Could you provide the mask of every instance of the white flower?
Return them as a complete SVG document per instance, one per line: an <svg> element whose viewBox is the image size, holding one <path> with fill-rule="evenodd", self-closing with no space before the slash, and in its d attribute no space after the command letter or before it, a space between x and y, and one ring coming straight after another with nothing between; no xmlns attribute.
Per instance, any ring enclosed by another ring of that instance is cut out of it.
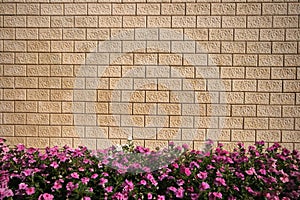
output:
<svg viewBox="0 0 300 200"><path fill-rule="evenodd" d="M117 144L116 147L116 151L122 151L123 150L121 145Z"/></svg>

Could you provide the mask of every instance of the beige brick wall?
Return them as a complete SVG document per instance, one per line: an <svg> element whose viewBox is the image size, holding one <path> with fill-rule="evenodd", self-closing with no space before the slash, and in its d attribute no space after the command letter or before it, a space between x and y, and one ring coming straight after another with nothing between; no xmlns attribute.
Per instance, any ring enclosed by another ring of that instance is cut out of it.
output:
<svg viewBox="0 0 300 200"><path fill-rule="evenodd" d="M122 144L126 142L128 135L132 135L137 144L153 148L166 145L168 141L191 144L194 148L200 148L204 140L210 138L230 146L238 141L250 143L264 139L267 143L278 142L292 149L300 148L300 34L299 23L300 3L296 0L257 1L235 0L70 0L0 0L0 137L4 137L12 144L21 143L42 148L49 146L67 144L71 146L82 144L94 149L106 147L112 144Z"/></svg>

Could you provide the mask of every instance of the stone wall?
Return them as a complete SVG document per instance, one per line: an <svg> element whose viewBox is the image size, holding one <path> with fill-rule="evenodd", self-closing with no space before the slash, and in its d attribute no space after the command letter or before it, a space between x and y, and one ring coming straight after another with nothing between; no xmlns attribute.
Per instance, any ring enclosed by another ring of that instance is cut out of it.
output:
<svg viewBox="0 0 300 200"><path fill-rule="evenodd" d="M164 145L171 140L180 143L188 143L195 148L200 148L204 141L209 138L230 146L239 141L250 143L261 140L271 143L279 142L292 149L300 149L300 56L300 36L299 23L300 3L296 0L283 1L227 0L189 0L185 1L171 0L74 0L0 0L0 136L6 138L11 144L24 143L29 146L41 147L66 144L73 146L83 144L93 148L101 148L118 143L125 143L130 134L136 143L153 148Z"/></svg>

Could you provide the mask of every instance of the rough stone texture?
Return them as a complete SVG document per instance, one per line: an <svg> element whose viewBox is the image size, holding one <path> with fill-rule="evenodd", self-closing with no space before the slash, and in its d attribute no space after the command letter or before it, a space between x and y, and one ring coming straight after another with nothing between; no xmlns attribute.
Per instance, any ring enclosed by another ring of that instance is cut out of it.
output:
<svg viewBox="0 0 300 200"><path fill-rule="evenodd" d="M94 0L84 1L64 0L60 1L0 0L0 137L5 137L9 144L23 143L42 148L55 145L62 146L66 144L74 147L83 144L92 149L108 147L113 144L125 144L128 136L132 135L137 144L152 148L166 146L169 141L174 140L178 144L187 143L196 148L202 148L205 140L209 138L223 143L231 149L237 141L243 141L248 144L264 139L267 143L278 142L289 148L300 148L300 65L299 20L300 4L295 1L225 1L134 0Z"/></svg>

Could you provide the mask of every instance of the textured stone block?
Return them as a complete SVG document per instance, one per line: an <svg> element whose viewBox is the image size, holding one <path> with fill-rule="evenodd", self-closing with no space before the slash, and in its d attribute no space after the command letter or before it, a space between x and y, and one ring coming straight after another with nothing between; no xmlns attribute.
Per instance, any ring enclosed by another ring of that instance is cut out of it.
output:
<svg viewBox="0 0 300 200"><path fill-rule="evenodd" d="M259 55L258 63L260 63L257 65L262 66L272 67L279 66L283 66L283 56L281 55L273 55L270 54L266 55Z"/></svg>
<svg viewBox="0 0 300 200"><path fill-rule="evenodd" d="M87 40L105 40L109 38L109 30L107 29L98 29L95 28L91 29L87 29Z"/></svg>
<svg viewBox="0 0 300 200"><path fill-rule="evenodd" d="M76 148L80 146L84 146L88 148L88 149L95 150L96 150L96 144L97 140L95 139L85 139L81 138L79 139L75 138L74 140L73 138L73 142L74 148Z"/></svg>
<svg viewBox="0 0 300 200"><path fill-rule="evenodd" d="M30 76L50 76L50 65L27 65L27 75Z"/></svg>
<svg viewBox="0 0 300 200"><path fill-rule="evenodd" d="M247 141L251 142L255 141L255 131L253 130L232 130L231 137L233 142L234 141L241 141L245 142Z"/></svg>
<svg viewBox="0 0 300 200"><path fill-rule="evenodd" d="M34 137L30 137L26 139L27 143L26 147L27 146L30 147L41 148L43 148L41 149L45 148L49 146L49 138L40 138Z"/></svg>
<svg viewBox="0 0 300 200"><path fill-rule="evenodd" d="M272 68L271 78L274 79L296 79L296 69L294 68L290 68L286 67L288 68Z"/></svg>
<svg viewBox="0 0 300 200"><path fill-rule="evenodd" d="M176 28L187 27L196 27L196 16L175 16L173 17L172 18L172 27Z"/></svg>
<svg viewBox="0 0 300 200"><path fill-rule="evenodd" d="M300 107L298 106L283 106L283 115L281 116L286 117L299 117L300 115Z"/></svg>
<svg viewBox="0 0 300 200"><path fill-rule="evenodd" d="M245 100L244 96L244 92L228 92L224 93L221 93L222 97L220 100L220 103L237 104L243 104Z"/></svg>
<svg viewBox="0 0 300 200"><path fill-rule="evenodd" d="M209 40L215 40L217 41L222 40L220 41L225 40L233 40L233 29L210 29L209 32Z"/></svg>
<svg viewBox="0 0 300 200"><path fill-rule="evenodd" d="M179 79L158 79L158 90L173 90L171 91L177 90L181 90L182 86L182 81Z"/></svg>
<svg viewBox="0 0 300 200"><path fill-rule="evenodd" d="M297 53L297 43L295 42L274 42L272 45L272 52L275 53L287 54L292 53Z"/></svg>
<svg viewBox="0 0 300 200"><path fill-rule="evenodd" d="M0 104L0 112L14 112L14 102L12 101L1 101Z"/></svg>
<svg viewBox="0 0 300 200"><path fill-rule="evenodd" d="M154 128L133 128L133 137L134 141L136 139L156 139L156 129Z"/></svg>
<svg viewBox="0 0 300 200"><path fill-rule="evenodd" d="M26 124L26 114L24 113L3 113L3 124Z"/></svg>
<svg viewBox="0 0 300 200"><path fill-rule="evenodd" d="M4 16L4 27L26 27L26 17L24 16Z"/></svg>
<svg viewBox="0 0 300 200"><path fill-rule="evenodd" d="M244 118L244 128L247 129L268 129L268 118Z"/></svg>
<svg viewBox="0 0 300 200"><path fill-rule="evenodd" d="M108 128L104 127L86 127L86 137L93 138L108 138Z"/></svg>
<svg viewBox="0 0 300 200"><path fill-rule="evenodd" d="M84 64L85 60L85 54L83 53L63 53L62 58L62 64ZM60 60L59 62L61 62ZM101 64L100 62L99 64Z"/></svg>
<svg viewBox="0 0 300 200"><path fill-rule="evenodd" d="M263 41L283 41L285 36L284 33L284 29L260 29L260 40Z"/></svg>
<svg viewBox="0 0 300 200"><path fill-rule="evenodd" d="M261 13L261 4L259 3L238 3L237 5L237 9L236 11L237 15L260 15Z"/></svg>
<svg viewBox="0 0 300 200"><path fill-rule="evenodd" d="M138 28L146 27L146 16L124 16L122 21L123 25L123 27ZM111 28L111 25L110 26Z"/></svg>
<svg viewBox="0 0 300 200"><path fill-rule="evenodd" d="M256 89L257 85L256 80L233 80L233 91L256 91Z"/></svg>
<svg viewBox="0 0 300 200"><path fill-rule="evenodd" d="M73 143L72 138L50 138L50 147L56 146L60 147L64 147L66 145L72 147L73 145Z"/></svg>
<svg viewBox="0 0 300 200"><path fill-rule="evenodd" d="M267 92L281 92L282 90L282 81L280 80L258 80L258 91Z"/></svg>
<svg viewBox="0 0 300 200"><path fill-rule="evenodd" d="M223 16L222 19L222 28L246 28L246 17L244 16Z"/></svg>
<svg viewBox="0 0 300 200"><path fill-rule="evenodd" d="M181 104L173 104L170 103L166 104L158 104L157 108L158 114L159 115L181 115Z"/></svg>
<svg viewBox="0 0 300 200"><path fill-rule="evenodd" d="M38 131L38 136L41 137L60 137L61 135L61 127L59 126L39 126Z"/></svg>
<svg viewBox="0 0 300 200"><path fill-rule="evenodd" d="M293 93L271 93L270 96L270 104L279 104L277 105L287 104L289 105L294 104L295 96L295 94Z"/></svg>
<svg viewBox="0 0 300 200"><path fill-rule="evenodd" d="M63 39L66 40L84 40L86 37L86 31L85 29L75 28L73 29L63 29Z"/></svg>
<svg viewBox="0 0 300 200"><path fill-rule="evenodd" d="M38 54L36 53L16 53L15 56L15 63L20 64L37 64L38 62ZM0 58L1 60L1 56L0 54ZM5 64L5 61L4 62Z"/></svg>
<svg viewBox="0 0 300 200"><path fill-rule="evenodd" d="M243 116L247 117L256 116L256 106L254 105L232 105L232 116Z"/></svg>
<svg viewBox="0 0 300 200"><path fill-rule="evenodd" d="M235 14L236 6L234 3L212 3L211 8L211 14L214 15L233 15Z"/></svg>
<svg viewBox="0 0 300 200"><path fill-rule="evenodd" d="M51 94L50 98L51 100L64 101L69 101L73 100L73 90L51 90Z"/></svg>
<svg viewBox="0 0 300 200"><path fill-rule="evenodd" d="M103 3L99 4L90 3L92 4L88 4L88 15L110 15L111 13L111 6L112 8L111 4L107 4Z"/></svg>
<svg viewBox="0 0 300 200"><path fill-rule="evenodd" d="M40 29L39 32L39 39L44 40L57 40L62 39L62 29L56 29L50 28L52 29ZM68 31L68 29L64 29L64 31Z"/></svg>
<svg viewBox="0 0 300 200"><path fill-rule="evenodd" d="M247 26L250 28L270 28L272 27L272 23L273 21L272 16L248 16L247 21ZM272 30L271 28L270 30Z"/></svg>
<svg viewBox="0 0 300 200"><path fill-rule="evenodd" d="M112 14L115 15L135 15L136 13L136 4L113 4L112 7Z"/></svg>
<svg viewBox="0 0 300 200"><path fill-rule="evenodd" d="M157 105L154 103L134 103L133 106L133 114L143 115L156 114Z"/></svg>
<svg viewBox="0 0 300 200"><path fill-rule="evenodd" d="M50 27L50 16L27 16L27 26L30 27Z"/></svg>
<svg viewBox="0 0 300 200"><path fill-rule="evenodd" d="M38 86L38 78L30 77L15 77L15 88L37 88Z"/></svg>
<svg viewBox="0 0 300 200"><path fill-rule="evenodd" d="M184 15L185 13L185 4L181 3L175 3L169 4L171 3L164 3L166 4L162 4L161 9L161 14L164 15Z"/></svg>
<svg viewBox="0 0 300 200"><path fill-rule="evenodd" d="M27 51L30 52L50 52L50 42L48 41L28 41L27 44Z"/></svg>
<svg viewBox="0 0 300 200"><path fill-rule="evenodd" d="M4 76L26 76L26 65L5 65L3 66Z"/></svg>
<svg viewBox="0 0 300 200"><path fill-rule="evenodd" d="M186 15L210 15L210 4L206 3L187 3L186 6Z"/></svg>
<svg viewBox="0 0 300 200"><path fill-rule="evenodd" d="M20 36L20 29L15 29L18 31L14 31L16 30L12 28L1 28L0 31L0 39L15 39L16 33L16 32L19 33L18 35L17 33L17 37L19 37ZM36 30L37 32L37 29Z"/></svg>
<svg viewBox="0 0 300 200"><path fill-rule="evenodd" d="M295 3L297 2L293 3L289 3L288 6L288 14L299 14L300 12L300 3Z"/></svg>
<svg viewBox="0 0 300 200"><path fill-rule="evenodd" d="M74 116L71 114L50 114L50 124L53 125L73 125L73 120Z"/></svg>
<svg viewBox="0 0 300 200"><path fill-rule="evenodd" d="M72 16L51 16L50 21L51 28L52 27L74 27L74 17ZM60 11L59 10L55 10L55 12L53 9L53 13L54 11L57 15ZM51 9L53 8L48 8ZM45 5L47 5L46 3Z"/></svg>
<svg viewBox="0 0 300 200"><path fill-rule="evenodd" d="M84 27L82 28L89 27L97 27L98 25L98 17L96 16L75 16L75 27Z"/></svg>
<svg viewBox="0 0 300 200"><path fill-rule="evenodd" d="M258 105L257 108L257 116L262 117L281 117L281 108L280 106L266 105Z"/></svg>
<svg viewBox="0 0 300 200"><path fill-rule="evenodd" d="M1 137L6 136L12 136L16 135L16 131L14 129L14 125L2 125L1 123L0 128L0 135Z"/></svg>
<svg viewBox="0 0 300 200"><path fill-rule="evenodd" d="M287 13L288 8L288 4L286 3L263 3L262 6L263 10L262 8L262 14L265 15L286 15Z"/></svg>
<svg viewBox="0 0 300 200"><path fill-rule="evenodd" d="M283 92L299 92L300 88L300 81L298 80L284 80L283 83Z"/></svg>
<svg viewBox="0 0 300 200"><path fill-rule="evenodd" d="M282 142L299 142L300 140L300 132L298 131L283 131L282 134Z"/></svg>
<svg viewBox="0 0 300 200"><path fill-rule="evenodd" d="M38 110L37 102L33 101L16 101L15 104L15 112L37 112Z"/></svg>
<svg viewBox="0 0 300 200"><path fill-rule="evenodd" d="M61 103L59 102L39 102L38 106L39 112L44 113L60 113L61 111Z"/></svg>
<svg viewBox="0 0 300 200"><path fill-rule="evenodd" d="M171 16L147 16L147 27L162 27L166 28L171 27Z"/></svg>
<svg viewBox="0 0 300 200"><path fill-rule="evenodd" d="M204 128L208 129L206 128L218 128L218 119L217 119L213 117L195 117L194 120L194 128L200 128L200 129Z"/></svg>
<svg viewBox="0 0 300 200"><path fill-rule="evenodd" d="M26 42L24 41L7 40L4 40L3 45L3 49L4 51L19 52L25 52L26 50Z"/></svg>
<svg viewBox="0 0 300 200"><path fill-rule="evenodd" d="M12 53L0 53L0 62L3 64L13 64L15 62L14 59L14 54ZM17 61L16 63L21 64L23 63L21 63ZM18 57L17 57L17 58L21 59ZM18 55L19 57L19 54Z"/></svg>
<svg viewBox="0 0 300 200"><path fill-rule="evenodd" d="M27 100L49 100L50 98L50 90L40 89L30 89L28 90L27 91ZM25 92L24 93L25 95ZM24 99L25 101L25 98Z"/></svg>
<svg viewBox="0 0 300 200"><path fill-rule="evenodd" d="M273 25L274 28L297 28L298 26L298 17L296 16L274 16L274 20Z"/></svg>
<svg viewBox="0 0 300 200"><path fill-rule="evenodd" d="M97 101L103 102L112 101L120 101L121 92L120 91L104 90L99 90L97 91L98 95L97 93L98 98L97 96Z"/></svg>
<svg viewBox="0 0 300 200"><path fill-rule="evenodd" d="M14 78L12 77L0 77L0 87L3 88L14 88Z"/></svg>
<svg viewBox="0 0 300 200"><path fill-rule="evenodd" d="M87 4L65 4L64 9L64 14L67 15L87 15Z"/></svg>
<svg viewBox="0 0 300 200"><path fill-rule="evenodd" d="M0 6L0 14L3 15L11 15L16 14L16 4L12 3L2 3Z"/></svg>
<svg viewBox="0 0 300 200"><path fill-rule="evenodd" d="M233 57L233 65L236 66L257 66L257 55L244 55L234 54Z"/></svg>
<svg viewBox="0 0 300 200"><path fill-rule="evenodd" d="M41 11L40 9L41 15L52 15L50 16L57 15L63 15L63 10L64 12L63 7L65 5L61 4L43 4L39 5L41 6Z"/></svg>
<svg viewBox="0 0 300 200"><path fill-rule="evenodd" d="M285 129L290 130L294 129L294 123L295 125L294 118L271 118L269 119L270 121L270 129L279 130Z"/></svg>
<svg viewBox="0 0 300 200"><path fill-rule="evenodd" d="M169 102L169 92L167 91L146 91L146 102Z"/></svg>
<svg viewBox="0 0 300 200"><path fill-rule="evenodd" d="M264 53L268 54L271 53L271 42L247 42L247 53L255 53L260 54Z"/></svg>
<svg viewBox="0 0 300 200"><path fill-rule="evenodd" d="M256 136L256 140L259 141L272 142L276 142L281 141L281 132L278 130L257 130Z"/></svg>
<svg viewBox="0 0 300 200"><path fill-rule="evenodd" d="M221 26L221 16L197 16L197 27L200 28L220 28Z"/></svg>
<svg viewBox="0 0 300 200"><path fill-rule="evenodd" d="M84 127L76 126L77 127L73 126L62 126L62 137L66 137L79 138L79 137L82 138L84 137Z"/></svg>
<svg viewBox="0 0 300 200"><path fill-rule="evenodd" d="M3 95L3 99L6 100L25 100L26 98L26 90L24 89L4 89Z"/></svg>
<svg viewBox="0 0 300 200"><path fill-rule="evenodd" d="M249 79L270 79L270 68L264 67L247 67L246 70L246 78Z"/></svg>

